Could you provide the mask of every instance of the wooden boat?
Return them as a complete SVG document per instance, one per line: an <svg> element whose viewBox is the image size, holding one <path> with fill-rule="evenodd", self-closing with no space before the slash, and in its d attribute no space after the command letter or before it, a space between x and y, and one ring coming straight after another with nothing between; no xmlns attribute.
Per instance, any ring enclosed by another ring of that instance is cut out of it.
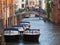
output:
<svg viewBox="0 0 60 45"><path fill-rule="evenodd" d="M5 41L18 41L19 39L20 34L18 30L19 29L13 28L8 28L4 29L4 35Z"/></svg>
<svg viewBox="0 0 60 45"><path fill-rule="evenodd" d="M23 32L23 40L25 41L29 41L34 42L39 41L40 31L39 29L29 29L31 30L27 30Z"/></svg>

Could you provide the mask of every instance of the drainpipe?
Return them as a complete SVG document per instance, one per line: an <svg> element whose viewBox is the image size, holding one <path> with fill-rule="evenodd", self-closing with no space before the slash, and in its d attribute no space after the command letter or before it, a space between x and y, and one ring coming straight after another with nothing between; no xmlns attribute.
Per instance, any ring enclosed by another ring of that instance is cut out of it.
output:
<svg viewBox="0 0 60 45"><path fill-rule="evenodd" d="M7 0L6 1L6 29L7 27Z"/></svg>

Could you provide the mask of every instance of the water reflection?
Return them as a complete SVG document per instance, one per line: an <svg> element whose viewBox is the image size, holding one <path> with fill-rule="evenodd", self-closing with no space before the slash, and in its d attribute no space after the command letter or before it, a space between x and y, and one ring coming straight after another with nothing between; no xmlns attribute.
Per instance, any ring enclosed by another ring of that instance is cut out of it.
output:
<svg viewBox="0 0 60 45"><path fill-rule="evenodd" d="M25 42L22 40L19 41L21 42L7 42L7 45L39 45L39 42Z"/></svg>
<svg viewBox="0 0 60 45"><path fill-rule="evenodd" d="M42 21L44 20L39 20L39 18L27 18L29 19L25 18L27 19L23 19L23 21L27 21L30 22L31 27L29 28L34 29L40 29L40 33L41 33L39 40L39 42L37 44L36 42L34 43L35 42L31 43L32 42L28 43L30 42L23 42L21 39L20 42L16 43L7 43L7 45L60 45L60 26L56 25L55 25L48 21L46 22Z"/></svg>

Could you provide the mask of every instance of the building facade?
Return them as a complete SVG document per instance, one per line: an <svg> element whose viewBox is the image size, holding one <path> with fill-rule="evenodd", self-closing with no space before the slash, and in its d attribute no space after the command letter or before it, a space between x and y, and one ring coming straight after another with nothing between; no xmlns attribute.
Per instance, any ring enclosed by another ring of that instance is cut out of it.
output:
<svg viewBox="0 0 60 45"><path fill-rule="evenodd" d="M32 8L30 7L38 8L39 6L39 0L28 0L28 7L29 7Z"/></svg>
<svg viewBox="0 0 60 45"><path fill-rule="evenodd" d="M55 23L58 24L60 24L60 0L51 0L51 10L52 8L50 20Z"/></svg>
<svg viewBox="0 0 60 45"><path fill-rule="evenodd" d="M28 6L31 7L35 7L36 5L36 0L29 0L28 2Z"/></svg>
<svg viewBox="0 0 60 45"><path fill-rule="evenodd" d="M13 22L14 18L13 19L14 15L14 0L0 0L0 24L2 21L2 25L0 25L4 28L8 27L10 25L14 25L14 20ZM13 18L10 18L11 17Z"/></svg>
<svg viewBox="0 0 60 45"><path fill-rule="evenodd" d="M14 3L16 7L16 9L24 9L25 8L26 0L14 0Z"/></svg>
<svg viewBox="0 0 60 45"><path fill-rule="evenodd" d="M38 7L39 5L39 0L15 0L14 3L16 7L14 8L18 9L21 8L19 9L23 9L27 7Z"/></svg>

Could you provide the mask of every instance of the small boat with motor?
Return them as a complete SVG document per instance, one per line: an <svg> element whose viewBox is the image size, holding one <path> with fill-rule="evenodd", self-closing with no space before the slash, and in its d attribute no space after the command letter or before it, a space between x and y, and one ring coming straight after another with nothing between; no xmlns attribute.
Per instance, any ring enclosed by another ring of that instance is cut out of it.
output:
<svg viewBox="0 0 60 45"><path fill-rule="evenodd" d="M31 30L27 30L23 32L23 40L25 41L29 41L34 42L35 41L39 41L40 31L39 29L29 29Z"/></svg>
<svg viewBox="0 0 60 45"><path fill-rule="evenodd" d="M24 29L26 30L30 29L30 22L27 22L23 21L19 23L23 25L24 25Z"/></svg>
<svg viewBox="0 0 60 45"><path fill-rule="evenodd" d="M4 29L4 35L5 41L18 41L20 37L20 33L19 33L18 29L14 28L8 28Z"/></svg>

